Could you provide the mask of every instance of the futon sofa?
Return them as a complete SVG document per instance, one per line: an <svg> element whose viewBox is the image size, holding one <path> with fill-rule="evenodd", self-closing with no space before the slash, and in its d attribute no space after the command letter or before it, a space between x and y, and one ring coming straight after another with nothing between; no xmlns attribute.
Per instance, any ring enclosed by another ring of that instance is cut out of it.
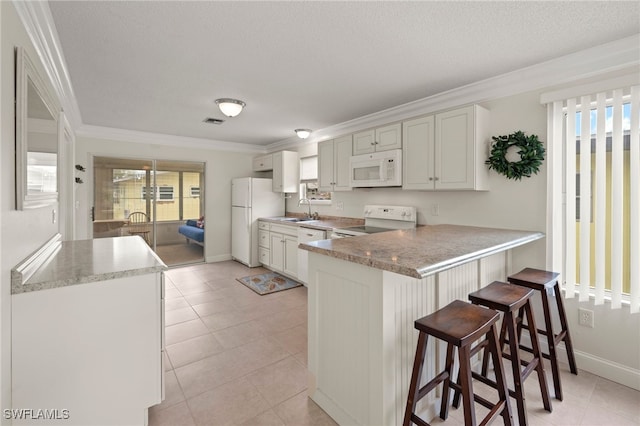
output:
<svg viewBox="0 0 640 426"><path fill-rule="evenodd" d="M200 218L199 220L191 219L192 220L187 220L185 224L179 226L178 232L186 237L188 242L192 241L198 244L203 245L204 241L204 218Z"/></svg>

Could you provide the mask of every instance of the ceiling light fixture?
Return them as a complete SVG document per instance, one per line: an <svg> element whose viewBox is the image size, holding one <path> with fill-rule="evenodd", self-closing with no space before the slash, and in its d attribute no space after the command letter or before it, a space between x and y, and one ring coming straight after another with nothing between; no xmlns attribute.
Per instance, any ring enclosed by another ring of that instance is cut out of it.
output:
<svg viewBox="0 0 640 426"><path fill-rule="evenodd" d="M223 114L229 117L234 117L238 115L243 109L246 105L246 103L242 101L234 99L228 98L222 98L220 99L216 99L215 102L218 106Z"/></svg>
<svg viewBox="0 0 640 426"><path fill-rule="evenodd" d="M308 138L312 131L309 129L296 129L295 132L299 138L304 139Z"/></svg>

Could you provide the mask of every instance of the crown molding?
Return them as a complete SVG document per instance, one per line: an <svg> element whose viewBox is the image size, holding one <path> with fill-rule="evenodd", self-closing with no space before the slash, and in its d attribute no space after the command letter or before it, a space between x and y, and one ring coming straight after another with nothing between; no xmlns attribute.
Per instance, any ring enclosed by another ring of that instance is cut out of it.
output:
<svg viewBox="0 0 640 426"><path fill-rule="evenodd" d="M640 33L632 36L594 47L558 58L463 86L428 97L364 116L313 132L307 143L318 142L377 126L465 105L484 102L531 91L554 87L622 70L637 68L640 63ZM267 150L272 151L300 146L299 139L292 137L266 145Z"/></svg>
<svg viewBox="0 0 640 426"><path fill-rule="evenodd" d="M214 140L210 139L179 136L114 128L89 125L82 125L76 131L77 136L88 138L102 139L134 143L176 147L184 147L200 149L239 152L262 153L266 152L265 147L256 145Z"/></svg>
<svg viewBox="0 0 640 426"><path fill-rule="evenodd" d="M13 4L38 55L53 87L60 101L63 110L73 128L78 128L82 123L81 113L77 103L53 18L48 3L44 1L34 1L14 0Z"/></svg>

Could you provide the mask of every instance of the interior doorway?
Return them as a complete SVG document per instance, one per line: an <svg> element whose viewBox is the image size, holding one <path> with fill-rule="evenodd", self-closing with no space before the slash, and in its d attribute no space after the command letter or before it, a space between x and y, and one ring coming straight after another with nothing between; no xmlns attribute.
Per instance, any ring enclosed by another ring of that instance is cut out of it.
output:
<svg viewBox="0 0 640 426"><path fill-rule="evenodd" d="M132 159L107 157L93 157L94 180L93 237L98 238L131 235L137 235L144 239L149 245L167 265L172 266L204 262L205 257L204 228L204 178L205 170L204 163L181 161Z"/></svg>

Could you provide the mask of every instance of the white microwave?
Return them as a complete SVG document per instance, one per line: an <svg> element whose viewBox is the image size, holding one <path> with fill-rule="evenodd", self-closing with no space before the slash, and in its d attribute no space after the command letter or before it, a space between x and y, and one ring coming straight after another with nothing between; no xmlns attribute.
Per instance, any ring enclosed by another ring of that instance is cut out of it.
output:
<svg viewBox="0 0 640 426"><path fill-rule="evenodd" d="M392 150L353 156L350 157L350 187L377 187L402 186L402 149Z"/></svg>

